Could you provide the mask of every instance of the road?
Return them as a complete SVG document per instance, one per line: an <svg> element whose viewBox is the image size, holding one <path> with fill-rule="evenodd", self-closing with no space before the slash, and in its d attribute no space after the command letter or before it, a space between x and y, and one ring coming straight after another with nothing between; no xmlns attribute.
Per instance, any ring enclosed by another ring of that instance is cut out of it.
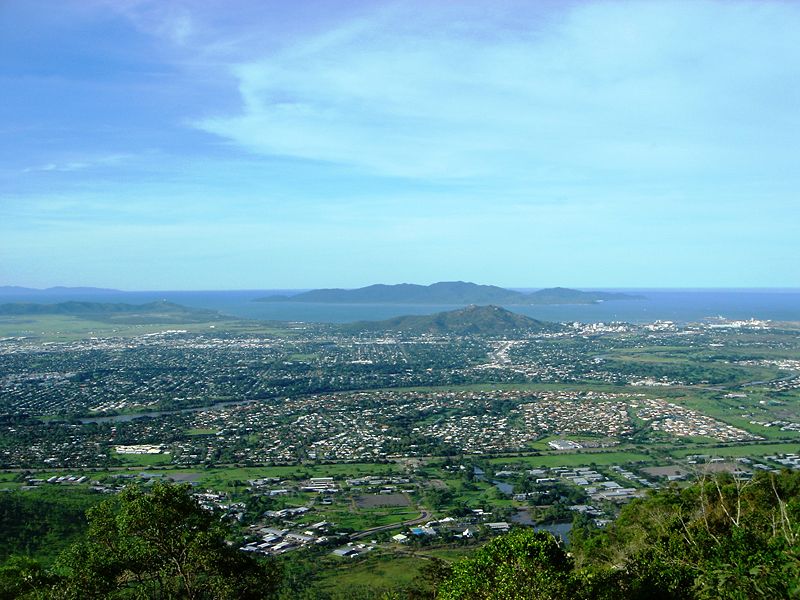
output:
<svg viewBox="0 0 800 600"><path fill-rule="evenodd" d="M425 522L430 519L431 515L427 510L422 510L419 517L414 519L386 525L378 526L354 533L350 535L350 539L353 540L364 538L376 533L402 527L416 525Z"/></svg>

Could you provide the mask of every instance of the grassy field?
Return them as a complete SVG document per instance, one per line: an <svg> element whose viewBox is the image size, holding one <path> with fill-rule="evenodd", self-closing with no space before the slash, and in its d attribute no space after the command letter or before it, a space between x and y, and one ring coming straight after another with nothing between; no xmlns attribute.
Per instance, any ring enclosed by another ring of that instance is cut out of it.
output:
<svg viewBox="0 0 800 600"><path fill-rule="evenodd" d="M314 587L322 592L332 594L336 598L351 598L358 597L357 592L364 588L368 588L376 592L410 584L417 576L425 563L425 559L385 553L368 555L362 559L352 559L344 558L338 559L336 564L330 565L328 569L323 569Z"/></svg>
<svg viewBox="0 0 800 600"><path fill-rule="evenodd" d="M215 468L196 471L201 474L201 481L205 484L211 486L229 487L233 481L242 481L267 477L275 477L283 479L302 479L312 477L331 477L340 478L359 477L369 475L383 476L402 473L402 469L399 465L392 463L383 464L371 463L340 463L327 465L302 465L259 467L247 467Z"/></svg>
<svg viewBox="0 0 800 600"><path fill-rule="evenodd" d="M703 454L720 457L735 457L762 456L775 454L796 453L800 453L800 442L795 443L778 443L756 444L748 444L725 446L718 445L675 450L669 453L676 458L683 458L689 455L699 454Z"/></svg>
<svg viewBox="0 0 800 600"><path fill-rule="evenodd" d="M56 342L71 341L93 337L103 338L112 337L130 337L170 330L185 330L189 332L222 332L234 334L239 333L273 335L278 334L284 337L292 337L296 335L295 331L278 323L267 323L256 321L235 319L198 323L168 323L134 324L99 322L68 315L20 315L0 317L0 337L28 337L40 342Z"/></svg>
<svg viewBox="0 0 800 600"><path fill-rule="evenodd" d="M475 548L474 546L464 546L462 547L425 549L417 552L417 555L422 556L429 556L450 562L458 560L474 552Z"/></svg>
<svg viewBox="0 0 800 600"><path fill-rule="evenodd" d="M195 332L207 332L214 329L228 331L239 326L237 321L218 321L211 323L174 324L170 323L146 324L127 324L99 322L66 315L26 315L15 317L1 317L0 322L0 337L30 337L42 342L72 341L89 337L128 337L177 329Z"/></svg>
<svg viewBox="0 0 800 600"><path fill-rule="evenodd" d="M489 459L489 463L500 466L504 465L521 464L530 467L556 467L563 466L567 467L578 466L625 464L635 462L653 462L653 457L642 453L626 451L608 451L610 452L577 453L568 453L537 456L511 457L505 457Z"/></svg>
<svg viewBox="0 0 800 600"><path fill-rule="evenodd" d="M360 531L373 527L398 523L419 517L420 511L414 507L355 508L349 503L327 506L316 506L317 512L323 514L326 520L334 523L339 527Z"/></svg>
<svg viewBox="0 0 800 600"><path fill-rule="evenodd" d="M121 454L114 452L111 456L128 466L140 466L144 467L149 466L166 466L171 464L172 457L170 453L150 454Z"/></svg>

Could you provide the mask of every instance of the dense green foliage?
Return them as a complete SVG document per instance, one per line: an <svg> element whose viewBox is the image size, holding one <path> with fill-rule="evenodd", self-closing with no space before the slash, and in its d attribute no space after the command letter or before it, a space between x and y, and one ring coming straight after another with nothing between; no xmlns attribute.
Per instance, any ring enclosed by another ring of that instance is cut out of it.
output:
<svg viewBox="0 0 800 600"><path fill-rule="evenodd" d="M572 597L577 589L577 583L571 562L565 551L550 533L522 530L492 540L471 557L463 560L455 565L452 576L442 584L438 597L444 600L494 598L512 600L532 598L552 599Z"/></svg>
<svg viewBox="0 0 800 600"><path fill-rule="evenodd" d="M100 494L74 489L67 493L57 488L44 488L30 491L15 491L0 493L0 564L12 555L33 556L46 562L55 558L57 554L83 533L87 526L85 515L87 509L101 500Z"/></svg>
<svg viewBox="0 0 800 600"><path fill-rule="evenodd" d="M800 598L800 472L777 475L765 474L748 481L739 481L727 476L706 479L686 488L670 488L627 505L616 522L604 530L594 529L586 518L577 519L571 548L575 563L549 535L521 529L493 541L454 567L453 575L441 585L439 598L536 599L571 597L621 599L701 599Z"/></svg>
<svg viewBox="0 0 800 600"><path fill-rule="evenodd" d="M450 566L433 560L416 576L393 590L368 587L368 574L351 570L342 591L349 598L362 597L469 599L538 600L564 598L605 599L703 599L800 598L800 473L786 472L779 475L765 473L745 482L726 475L707 477L689 486L666 488L626 505L615 522L601 530L585 514L575 517L570 553L548 533L522 528L492 540L474 553ZM149 493L133 486L89 509L86 535L64 550L51 568L21 554L20 539L37 536L36 529L51 525L44 537L76 535L69 527L84 499L75 495L69 500L12 494L2 496L6 534L6 555L16 551L0 568L0 598L204 598L342 597L332 586L336 584L337 569L319 578L320 556L300 554L286 564L283 581L275 562L259 560L224 542L227 531L217 516L199 506L186 486L156 484ZM22 517L16 529L10 523L15 512ZM32 517L37 508L49 513L47 517Z"/></svg>
<svg viewBox="0 0 800 600"><path fill-rule="evenodd" d="M22 559L10 560L0 571L0 582L7 582L0 597L87 599L95 598L226 599L257 599L274 597L280 581L279 573L271 562L262 562L225 543L225 530L216 516L200 507L190 493L189 486L156 484L148 494L134 486L88 510L89 527L86 536L61 554L52 570L46 571L38 564Z"/></svg>
<svg viewBox="0 0 800 600"><path fill-rule="evenodd" d="M800 473L787 473L778 476L766 474L744 482L725 476L706 479L686 488L671 488L625 507L617 521L606 530L584 538L577 536L573 543L576 554L588 564L606 568L622 567L621 587L629 598L653 597L652 589L663 590L667 597L710 598L775 598L800 596Z"/></svg>

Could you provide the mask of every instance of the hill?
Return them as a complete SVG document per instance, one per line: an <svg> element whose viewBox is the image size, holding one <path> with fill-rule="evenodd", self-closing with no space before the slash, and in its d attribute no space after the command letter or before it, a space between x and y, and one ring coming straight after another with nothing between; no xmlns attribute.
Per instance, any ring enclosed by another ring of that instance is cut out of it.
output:
<svg viewBox="0 0 800 600"><path fill-rule="evenodd" d="M490 285L480 285L468 282L438 282L427 286L406 283L393 285L378 284L356 289L318 289L291 296L273 296L255 299L260 302L297 302L351 304L421 304L444 305L493 304L502 305L563 304L588 304L611 300L633 299L637 297L625 294L601 292L591 292L562 288L549 288L530 293L525 293Z"/></svg>
<svg viewBox="0 0 800 600"><path fill-rule="evenodd" d="M161 323L194 323L218 320L223 317L216 311L191 308L165 301L154 302L138 305L122 303L106 303L75 301L70 301L52 304L28 303L8 303L0 305L0 315L9 316L58 315L73 316L89 320L132 324Z"/></svg>
<svg viewBox="0 0 800 600"><path fill-rule="evenodd" d="M543 331L557 331L561 326L557 324L539 321L495 306L477 306L471 305L466 308L427 315L418 315L402 316L380 321L364 321L341 326L342 331L348 333L373 332L399 332L414 335L430 334L437 335L472 335L513 336L528 332Z"/></svg>

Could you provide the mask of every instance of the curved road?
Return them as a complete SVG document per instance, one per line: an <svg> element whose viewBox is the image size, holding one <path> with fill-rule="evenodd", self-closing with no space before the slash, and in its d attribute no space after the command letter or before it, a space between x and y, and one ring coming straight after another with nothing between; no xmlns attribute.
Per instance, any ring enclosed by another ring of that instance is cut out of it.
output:
<svg viewBox="0 0 800 600"><path fill-rule="evenodd" d="M420 516L414 519L406 521L379 526L378 526L354 533L350 535L350 539L354 540L363 538L379 532L385 531L401 527L415 525L427 521L431 515L427 510L422 510Z"/></svg>

